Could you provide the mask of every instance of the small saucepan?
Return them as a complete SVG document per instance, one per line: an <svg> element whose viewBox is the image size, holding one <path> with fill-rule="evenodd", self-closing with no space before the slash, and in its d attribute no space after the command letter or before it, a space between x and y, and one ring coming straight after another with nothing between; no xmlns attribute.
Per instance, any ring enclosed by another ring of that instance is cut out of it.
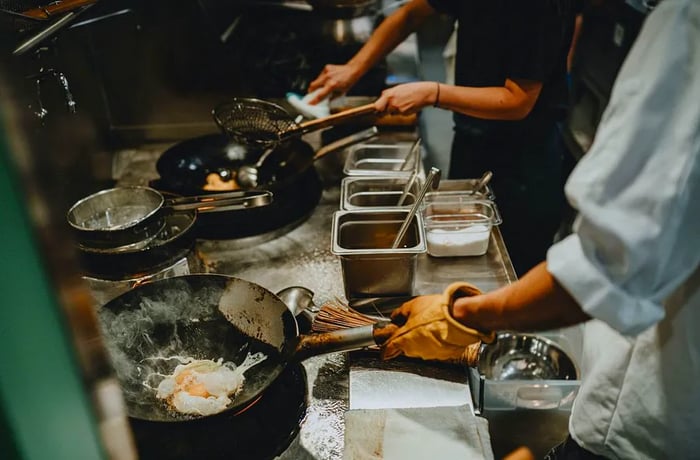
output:
<svg viewBox="0 0 700 460"><path fill-rule="evenodd" d="M169 213L195 210L199 212L216 212L265 206L272 202L272 193L268 191L240 191L183 197L166 198L157 190L142 186L130 186L103 190L77 201L68 211L67 219L76 236L79 246L90 248L120 248L146 245L161 232L165 224L165 216Z"/></svg>

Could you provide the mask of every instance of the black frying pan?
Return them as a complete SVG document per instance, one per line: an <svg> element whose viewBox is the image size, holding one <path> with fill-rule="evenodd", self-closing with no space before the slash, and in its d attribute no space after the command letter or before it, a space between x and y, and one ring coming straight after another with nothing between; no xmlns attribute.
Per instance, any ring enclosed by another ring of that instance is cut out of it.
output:
<svg viewBox="0 0 700 460"><path fill-rule="evenodd" d="M100 309L100 322L107 347L124 393L129 416L138 419L167 422L182 421L203 418L202 416L177 414L169 410L165 402L156 398L156 391L142 385L152 373L171 374L178 361L148 360L154 356L168 357L176 355L202 359L224 360L240 364L249 352L264 352L268 358L246 372L242 389L234 398L226 411L236 411L245 408L254 402L282 372L288 362L301 360L318 354L363 348L378 343L384 323L322 334L299 335L296 320L283 302L271 292L260 286L244 280L224 275L202 274L169 278L139 286L112 300ZM158 378L150 380L151 386L157 386Z"/></svg>

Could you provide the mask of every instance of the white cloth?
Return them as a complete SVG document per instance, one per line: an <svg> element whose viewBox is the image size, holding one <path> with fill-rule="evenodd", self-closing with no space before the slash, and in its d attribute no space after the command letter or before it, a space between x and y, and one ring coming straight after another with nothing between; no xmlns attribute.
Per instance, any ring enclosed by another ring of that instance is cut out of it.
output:
<svg viewBox="0 0 700 460"><path fill-rule="evenodd" d="M289 103L300 113L309 119L322 118L326 117L330 115L330 111L329 98L327 97L319 102L315 106L308 103L316 94L320 90L316 90L303 96L290 92L286 96Z"/></svg>
<svg viewBox="0 0 700 460"><path fill-rule="evenodd" d="M572 412L569 432L582 447L606 457L631 459L700 458L700 333L700 164L700 3L696 0L665 0L649 17L622 68L592 146L571 175L566 190L570 203L580 211L574 234L552 247L547 257L549 271L595 320L586 325L582 363L583 382Z"/></svg>
<svg viewBox="0 0 700 460"><path fill-rule="evenodd" d="M344 460L424 460L429 459L452 460L493 460L487 420L473 415L470 406L464 405L426 408L358 409L347 411L345 415L345 435Z"/></svg>

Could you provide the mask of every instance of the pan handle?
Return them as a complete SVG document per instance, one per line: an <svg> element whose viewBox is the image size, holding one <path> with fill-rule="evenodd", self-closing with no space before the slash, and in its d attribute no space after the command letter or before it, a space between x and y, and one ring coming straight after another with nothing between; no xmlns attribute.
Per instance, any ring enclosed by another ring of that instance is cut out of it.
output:
<svg viewBox="0 0 700 460"><path fill-rule="evenodd" d="M336 125L337 124L354 118L377 113L373 103L364 105L346 110L329 116L312 120L302 123L295 128L289 130L282 133L282 137L304 134L313 131Z"/></svg>
<svg viewBox="0 0 700 460"><path fill-rule="evenodd" d="M180 197L166 200L166 206L175 211L183 211L196 210L199 212L212 212L227 211L265 206L271 203L273 198L272 192L268 191L235 191L233 192L201 195L185 197Z"/></svg>
<svg viewBox="0 0 700 460"><path fill-rule="evenodd" d="M344 351L356 350L375 345L380 345L389 337L384 329L390 324L390 321L379 321L371 325L342 329L330 332L301 335L294 351L294 358L300 361L310 357L322 354Z"/></svg>
<svg viewBox="0 0 700 460"><path fill-rule="evenodd" d="M329 154L338 150L374 137L378 134L378 128L375 126L348 136L340 139L320 148L313 157L313 162Z"/></svg>

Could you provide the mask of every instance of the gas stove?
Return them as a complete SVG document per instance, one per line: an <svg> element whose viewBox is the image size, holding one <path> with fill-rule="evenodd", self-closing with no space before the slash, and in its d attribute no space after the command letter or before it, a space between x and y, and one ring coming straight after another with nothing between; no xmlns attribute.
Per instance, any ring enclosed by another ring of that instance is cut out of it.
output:
<svg viewBox="0 0 700 460"><path fill-rule="evenodd" d="M130 421L140 459L174 460L205 459L224 459L261 460L272 459L284 452L298 435L307 407L307 384L306 373L302 364L290 365L251 407L237 414L224 413L186 422L154 422L132 419Z"/></svg>

